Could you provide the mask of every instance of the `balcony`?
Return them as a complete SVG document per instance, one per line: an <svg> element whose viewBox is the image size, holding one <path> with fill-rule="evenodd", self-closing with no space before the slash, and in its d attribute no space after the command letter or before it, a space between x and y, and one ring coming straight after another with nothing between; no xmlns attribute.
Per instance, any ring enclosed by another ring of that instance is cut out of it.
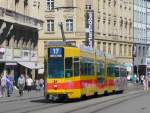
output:
<svg viewBox="0 0 150 113"><path fill-rule="evenodd" d="M38 29L42 29L43 25L43 21L32 17L27 16L11 10L0 7L0 19L6 21L13 23L20 24L25 26L32 27Z"/></svg>

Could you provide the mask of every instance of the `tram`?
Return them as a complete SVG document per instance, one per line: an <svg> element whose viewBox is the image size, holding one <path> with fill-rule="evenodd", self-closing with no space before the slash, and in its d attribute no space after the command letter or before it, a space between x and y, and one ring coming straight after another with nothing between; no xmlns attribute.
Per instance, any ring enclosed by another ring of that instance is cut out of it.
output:
<svg viewBox="0 0 150 113"><path fill-rule="evenodd" d="M50 42L46 44L45 51L45 95L46 99L56 100L59 99L65 100L66 99L77 99L86 97L91 96L97 96L97 95L109 93L122 91L125 89L126 83L126 69L111 58L108 58L104 53L85 46L80 48L68 46L64 44L56 42Z"/></svg>

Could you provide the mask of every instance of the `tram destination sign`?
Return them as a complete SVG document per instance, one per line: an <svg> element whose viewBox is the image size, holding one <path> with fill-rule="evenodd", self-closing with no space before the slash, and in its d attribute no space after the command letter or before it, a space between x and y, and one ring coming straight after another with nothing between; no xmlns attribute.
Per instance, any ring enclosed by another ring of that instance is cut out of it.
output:
<svg viewBox="0 0 150 113"><path fill-rule="evenodd" d="M48 56L49 54L49 57L63 57L63 48L50 48L48 54L49 52Z"/></svg>

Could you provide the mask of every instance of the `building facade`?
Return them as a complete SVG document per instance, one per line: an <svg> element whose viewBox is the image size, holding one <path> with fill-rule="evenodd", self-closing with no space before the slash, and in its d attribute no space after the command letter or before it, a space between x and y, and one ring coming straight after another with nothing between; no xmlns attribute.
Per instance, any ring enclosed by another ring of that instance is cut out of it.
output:
<svg viewBox="0 0 150 113"><path fill-rule="evenodd" d="M127 63L131 64L132 62L132 57L133 35L133 1L131 0L62 0L61 2L58 0L43 0L43 1L45 8L43 13L44 17L45 25L44 23L43 31L40 32L39 45L38 47L43 49L39 49L39 59L42 63L43 61L44 55L44 41L53 41L62 40L62 36L60 27L59 26L61 22L63 24L64 32L67 41L71 41L72 43L73 44L79 46L85 44L87 45L103 51L107 54L112 54L119 62L123 63Z"/></svg>
<svg viewBox="0 0 150 113"><path fill-rule="evenodd" d="M0 72L1 74L4 69L10 70L11 74L15 76L15 80L20 73L27 74L32 74L33 69L37 68L37 58L38 54L37 50L38 38L38 30L42 28L43 22L39 17L38 13L40 9L40 2L37 0L0 0Z"/></svg>
<svg viewBox="0 0 150 113"><path fill-rule="evenodd" d="M150 0L134 0L134 57L133 55L134 59L134 72L138 75L145 75L147 70L147 62L149 62L150 52L149 45L150 47Z"/></svg>

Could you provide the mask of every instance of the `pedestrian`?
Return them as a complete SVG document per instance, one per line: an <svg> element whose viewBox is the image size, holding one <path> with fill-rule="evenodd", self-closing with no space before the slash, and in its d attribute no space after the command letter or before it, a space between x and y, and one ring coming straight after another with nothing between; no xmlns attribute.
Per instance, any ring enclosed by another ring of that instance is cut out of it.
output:
<svg viewBox="0 0 150 113"><path fill-rule="evenodd" d="M19 90L19 95L22 96L23 94L24 89L25 85L25 79L23 74L22 73L18 79L18 84L17 82Z"/></svg>
<svg viewBox="0 0 150 113"><path fill-rule="evenodd" d="M141 75L140 78L141 84L143 84L144 79L144 75Z"/></svg>
<svg viewBox="0 0 150 113"><path fill-rule="evenodd" d="M35 81L36 90L39 91L40 90L39 81L37 78Z"/></svg>
<svg viewBox="0 0 150 113"><path fill-rule="evenodd" d="M0 82L1 80L1 97L5 97L6 84L6 75L3 73L2 72L1 78Z"/></svg>
<svg viewBox="0 0 150 113"><path fill-rule="evenodd" d="M1 89L1 83L2 73L0 76L0 97L2 97L1 91L2 87Z"/></svg>
<svg viewBox="0 0 150 113"><path fill-rule="evenodd" d="M32 88L33 80L28 76L27 75L26 83L28 92L30 92Z"/></svg>
<svg viewBox="0 0 150 113"><path fill-rule="evenodd" d="M148 90L148 78L147 74L144 78L144 83L143 81L144 86L144 90Z"/></svg>
<svg viewBox="0 0 150 113"><path fill-rule="evenodd" d="M41 78L39 81L39 86L41 93L43 91L44 85L44 80Z"/></svg>
<svg viewBox="0 0 150 113"><path fill-rule="evenodd" d="M7 92L7 96L10 97L13 91L13 83L12 79L10 75L6 75L6 86Z"/></svg>

